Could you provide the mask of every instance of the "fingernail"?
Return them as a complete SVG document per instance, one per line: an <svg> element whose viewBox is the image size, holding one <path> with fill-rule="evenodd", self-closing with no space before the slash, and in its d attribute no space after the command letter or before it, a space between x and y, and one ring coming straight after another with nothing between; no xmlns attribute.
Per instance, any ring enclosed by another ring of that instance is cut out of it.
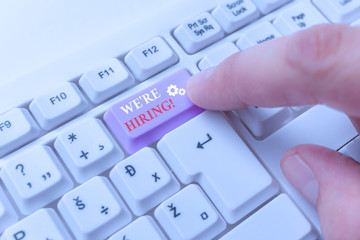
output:
<svg viewBox="0 0 360 240"><path fill-rule="evenodd" d="M216 68L217 67L212 67L198 73L190 78L187 83L187 90L188 96L192 99L194 93L196 95L197 92L202 92L202 88L204 85L203 83L211 76Z"/></svg>
<svg viewBox="0 0 360 240"><path fill-rule="evenodd" d="M198 84L202 82L207 80L212 74L216 68L217 67L213 67L206 69L198 73L190 78L188 82L188 85Z"/></svg>
<svg viewBox="0 0 360 240"><path fill-rule="evenodd" d="M201 72L203 80L205 80L209 78L213 73L216 68L215 66L213 67L209 67L211 68L205 69L205 70Z"/></svg>
<svg viewBox="0 0 360 240"><path fill-rule="evenodd" d="M314 173L310 167L306 163L303 159L302 155L296 154L288 157L284 159L281 165L282 170L284 174L296 189L311 203L315 205L317 200L319 188L319 184L317 179Z"/></svg>

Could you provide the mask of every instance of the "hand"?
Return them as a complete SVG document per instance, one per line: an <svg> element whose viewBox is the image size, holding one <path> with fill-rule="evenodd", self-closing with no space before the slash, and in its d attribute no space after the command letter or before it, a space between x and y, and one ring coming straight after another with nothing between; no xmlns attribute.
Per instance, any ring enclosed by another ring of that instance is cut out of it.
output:
<svg viewBox="0 0 360 240"><path fill-rule="evenodd" d="M321 25L305 31L299 32L290 36L264 43L233 55L227 59L217 67L211 68L196 75L189 80L187 89L190 99L196 104L207 109L218 110L232 110L242 108L249 105L265 107L293 106L300 105L324 104L345 112L351 119L356 129L360 131L360 28L350 27L346 25ZM360 165L352 159L334 151L319 146L309 145L301 145L289 149L281 159L281 167L284 174L299 192L312 203L316 205L321 224L324 239L360 239Z"/></svg>

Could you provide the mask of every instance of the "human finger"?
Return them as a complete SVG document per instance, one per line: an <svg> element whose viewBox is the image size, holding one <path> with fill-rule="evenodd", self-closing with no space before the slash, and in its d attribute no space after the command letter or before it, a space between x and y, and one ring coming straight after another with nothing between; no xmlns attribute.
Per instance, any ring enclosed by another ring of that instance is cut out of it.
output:
<svg viewBox="0 0 360 240"><path fill-rule="evenodd" d="M301 145L292 148L285 153L281 161L281 167L284 174L298 191L312 203L316 206L320 220L323 237L328 240L331 239L359 239L360 233L360 228L358 227L360 223L360 206L359 202L360 196L360 165L352 159L335 151L320 146L308 145Z"/></svg>
<svg viewBox="0 0 360 240"><path fill-rule="evenodd" d="M204 71L194 76L189 80L187 88L190 99L196 104L207 109L218 110L231 110L241 108L250 105L265 107L270 107L296 105L305 105L323 103L343 111L355 117L360 117L360 109L357 105L360 101L360 94L358 94L360 87L360 70L358 66L360 59L360 49L357 45L360 41L360 28L350 27L346 25L325 24L275 40L266 42L231 56L218 66Z"/></svg>

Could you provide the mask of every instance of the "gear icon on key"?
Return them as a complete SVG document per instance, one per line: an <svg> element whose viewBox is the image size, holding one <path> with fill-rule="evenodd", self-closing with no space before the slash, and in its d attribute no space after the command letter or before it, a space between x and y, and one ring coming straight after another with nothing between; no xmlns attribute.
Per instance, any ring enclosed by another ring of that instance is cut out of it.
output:
<svg viewBox="0 0 360 240"><path fill-rule="evenodd" d="M169 87L168 85L167 92L169 95L170 96L175 96L177 95L179 90L176 85L170 85Z"/></svg>
<svg viewBox="0 0 360 240"><path fill-rule="evenodd" d="M186 94L186 92L184 88L181 88L178 93L182 96Z"/></svg>

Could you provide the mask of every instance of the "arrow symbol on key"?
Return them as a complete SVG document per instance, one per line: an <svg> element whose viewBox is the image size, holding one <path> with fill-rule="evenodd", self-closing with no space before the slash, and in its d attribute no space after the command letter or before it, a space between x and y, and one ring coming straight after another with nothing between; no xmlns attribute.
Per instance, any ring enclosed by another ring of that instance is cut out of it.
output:
<svg viewBox="0 0 360 240"><path fill-rule="evenodd" d="M204 145L212 140L212 136L211 138L210 134L207 133L208 140L206 140L206 141L202 143L198 142L197 147L197 148L202 149L204 149Z"/></svg>

